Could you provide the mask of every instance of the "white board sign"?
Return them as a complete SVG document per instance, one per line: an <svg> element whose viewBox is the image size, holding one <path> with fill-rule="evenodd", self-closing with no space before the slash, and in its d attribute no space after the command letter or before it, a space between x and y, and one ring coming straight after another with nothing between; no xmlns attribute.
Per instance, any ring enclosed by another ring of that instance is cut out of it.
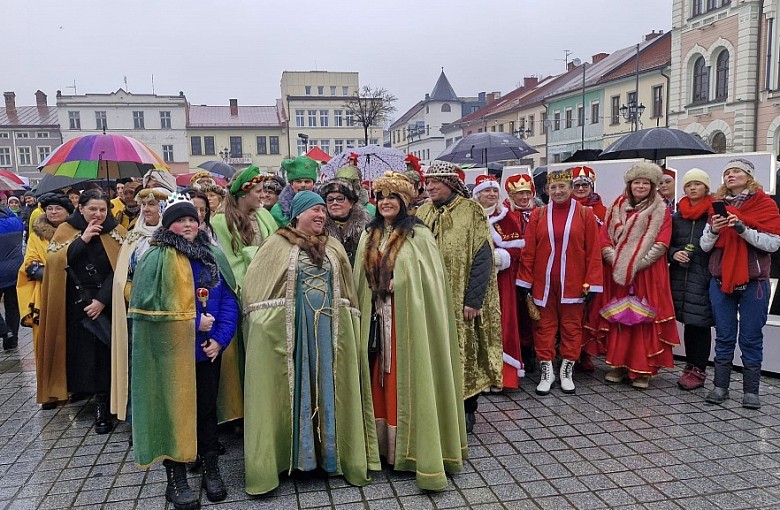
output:
<svg viewBox="0 0 780 510"><path fill-rule="evenodd" d="M500 202L509 197L505 190L505 184L508 178L517 175L521 174L532 175L532 171L530 165L519 165L515 166L504 166L502 170L502 177L500 183Z"/></svg>
<svg viewBox="0 0 780 510"><path fill-rule="evenodd" d="M608 208L618 197L624 193L625 187L624 175L629 168L644 159L627 159L623 160L610 160L583 162L556 163L548 165L548 172L559 171L579 166L586 166L593 169L596 177L595 184L595 192L601 196L603 205Z"/></svg>
<svg viewBox="0 0 780 510"><path fill-rule="evenodd" d="M481 175L485 175L488 173L487 168L471 168L469 169L462 170L464 173L464 180L465 184L470 185L474 185L476 180L477 176Z"/></svg>
<svg viewBox="0 0 780 510"><path fill-rule="evenodd" d="M682 178L687 171L693 168L703 169L709 175L712 186L710 191L714 193L722 183L722 176L726 165L731 159L740 158L750 161L755 167L755 179L763 185L764 191L768 194L775 194L776 184L776 169L777 165L776 158L771 152L754 152L750 153L735 153L693 156L666 157L666 167L673 169L677 172L676 189L676 196L678 200L685 195L682 189Z"/></svg>

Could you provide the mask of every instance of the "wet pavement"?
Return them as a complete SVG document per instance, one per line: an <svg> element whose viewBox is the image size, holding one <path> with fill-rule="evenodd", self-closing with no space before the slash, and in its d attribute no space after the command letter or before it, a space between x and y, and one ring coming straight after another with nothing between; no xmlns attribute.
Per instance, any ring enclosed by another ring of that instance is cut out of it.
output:
<svg viewBox="0 0 780 510"><path fill-rule="evenodd" d="M388 510L464 508L487 509L703 509L780 508L780 386L777 379L763 377L761 393L763 406L759 412L741 408L741 374L733 375L731 398L722 408L704 404L705 388L687 394L675 386L680 369L663 371L648 390L637 390L625 384L611 385L602 382L606 366L599 362L593 375L576 373L577 395L563 395L557 387L546 398L534 395L537 373L524 380L522 390L482 397L474 435L469 436L470 458L463 473L452 477L447 489L438 493L423 493L416 487L413 475L388 471L373 474L373 484L363 488L351 487L341 478L284 479L279 489L264 498L250 497L243 490L242 437L226 430L221 438L227 449L220 462L229 492L227 501L211 505L202 494L202 506L219 508ZM0 509L69 508L142 509L165 508L165 472L160 464L146 471L134 465L129 439L129 426L121 423L111 434L99 436L93 432L93 401L84 401L44 411L34 401L35 377L30 334L25 331L18 350L0 353ZM199 487L200 475L190 474L191 485Z"/></svg>

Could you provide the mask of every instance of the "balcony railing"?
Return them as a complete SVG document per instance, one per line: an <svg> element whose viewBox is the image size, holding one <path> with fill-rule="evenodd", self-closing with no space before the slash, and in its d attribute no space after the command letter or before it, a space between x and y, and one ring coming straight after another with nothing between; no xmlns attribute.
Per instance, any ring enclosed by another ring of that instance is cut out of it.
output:
<svg viewBox="0 0 780 510"><path fill-rule="evenodd" d="M252 163L252 159L251 154L231 155L231 156L226 159L226 163L232 165L244 165L242 164L251 165Z"/></svg>

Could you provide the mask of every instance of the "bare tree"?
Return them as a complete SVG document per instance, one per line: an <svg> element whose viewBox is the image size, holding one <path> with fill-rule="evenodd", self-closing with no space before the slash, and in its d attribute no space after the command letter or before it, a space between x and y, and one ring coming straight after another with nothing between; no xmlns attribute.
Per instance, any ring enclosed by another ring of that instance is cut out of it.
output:
<svg viewBox="0 0 780 510"><path fill-rule="evenodd" d="M382 127L381 123L384 117L394 112L395 108L393 104L397 99L394 95L384 88L375 88L365 85L346 100L344 106L348 115L352 117L354 123L362 126L364 130L364 141L367 146L369 142L369 130L371 126Z"/></svg>

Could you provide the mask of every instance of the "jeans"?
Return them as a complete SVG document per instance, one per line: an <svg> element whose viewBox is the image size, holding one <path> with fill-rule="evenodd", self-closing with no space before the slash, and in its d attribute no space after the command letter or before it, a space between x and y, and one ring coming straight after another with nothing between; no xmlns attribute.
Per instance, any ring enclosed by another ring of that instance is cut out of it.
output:
<svg viewBox="0 0 780 510"><path fill-rule="evenodd" d="M744 367L761 367L763 359L763 328L767 320L769 301L769 284L768 280L758 281L750 281L745 290L726 294L722 292L716 280L712 277L709 291L713 314L716 322L715 355L716 362L730 363L733 359L736 344L738 339Z"/></svg>

